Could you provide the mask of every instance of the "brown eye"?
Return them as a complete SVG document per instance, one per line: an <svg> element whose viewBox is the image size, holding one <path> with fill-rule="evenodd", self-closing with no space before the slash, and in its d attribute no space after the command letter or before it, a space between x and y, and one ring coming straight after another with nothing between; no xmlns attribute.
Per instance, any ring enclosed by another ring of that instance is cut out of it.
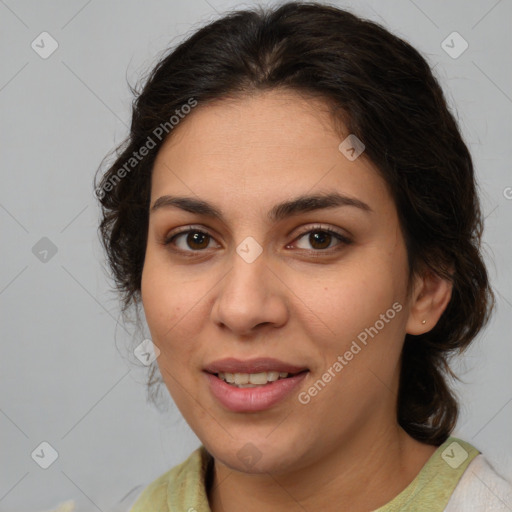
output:
<svg viewBox="0 0 512 512"><path fill-rule="evenodd" d="M210 238L208 234L200 232L189 232L186 237L186 242L188 246L194 249L203 249L207 247L209 243Z"/></svg>
<svg viewBox="0 0 512 512"><path fill-rule="evenodd" d="M318 231L309 233L309 243L316 249L324 249L328 248L332 239L332 235L324 231Z"/></svg>
<svg viewBox="0 0 512 512"><path fill-rule="evenodd" d="M301 246L297 243L299 249L311 250L311 248L316 252L327 252L331 249L335 250L345 245L349 245L352 241L340 233L330 229L321 227L302 233L297 239L301 244L303 239L307 240L307 244L309 247L305 246Z"/></svg>
<svg viewBox="0 0 512 512"><path fill-rule="evenodd" d="M209 244L213 239L208 233L195 229L189 230L172 235L165 241L165 245L175 245L180 250L186 252L200 251L208 248Z"/></svg>

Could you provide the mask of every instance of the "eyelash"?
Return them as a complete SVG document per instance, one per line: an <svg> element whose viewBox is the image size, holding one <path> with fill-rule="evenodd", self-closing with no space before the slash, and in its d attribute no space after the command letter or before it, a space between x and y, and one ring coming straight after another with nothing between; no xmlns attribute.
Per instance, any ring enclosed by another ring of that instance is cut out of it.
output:
<svg viewBox="0 0 512 512"><path fill-rule="evenodd" d="M343 246L350 245L353 241L335 230L319 225L314 226L309 228L308 230L298 234L294 241L299 240L306 235L319 232L328 234L332 236L340 242L333 247L325 249L299 249L299 251L306 251L319 254L315 256L321 256L325 254L331 254L340 250ZM185 235L192 233L201 233L213 239L213 236L203 229L189 225L187 228L172 234L166 237L163 243L164 246L168 246L172 244L178 236ZM173 248L173 251L188 255L186 257L195 257L194 253L198 253L207 251L207 249L193 250L185 250Z"/></svg>

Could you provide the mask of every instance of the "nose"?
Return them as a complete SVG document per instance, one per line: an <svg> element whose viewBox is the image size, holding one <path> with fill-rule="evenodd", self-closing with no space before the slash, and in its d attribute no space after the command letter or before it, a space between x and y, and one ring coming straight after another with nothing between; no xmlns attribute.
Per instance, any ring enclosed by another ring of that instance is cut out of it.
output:
<svg viewBox="0 0 512 512"><path fill-rule="evenodd" d="M230 330L235 336L249 336L258 333L263 329L280 327L285 324L288 318L287 286L279 277L277 269L271 269L263 253L255 261L248 263L234 251L232 268L219 283L218 290L211 312L212 319L218 326Z"/></svg>

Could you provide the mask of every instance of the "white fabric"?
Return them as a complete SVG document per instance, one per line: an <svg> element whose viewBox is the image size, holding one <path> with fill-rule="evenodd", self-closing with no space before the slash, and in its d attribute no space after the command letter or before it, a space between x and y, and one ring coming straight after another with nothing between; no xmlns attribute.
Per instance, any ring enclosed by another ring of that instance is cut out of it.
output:
<svg viewBox="0 0 512 512"><path fill-rule="evenodd" d="M512 512L512 484L499 475L482 454L480 454L471 461L458 483L445 509L445 512Z"/></svg>

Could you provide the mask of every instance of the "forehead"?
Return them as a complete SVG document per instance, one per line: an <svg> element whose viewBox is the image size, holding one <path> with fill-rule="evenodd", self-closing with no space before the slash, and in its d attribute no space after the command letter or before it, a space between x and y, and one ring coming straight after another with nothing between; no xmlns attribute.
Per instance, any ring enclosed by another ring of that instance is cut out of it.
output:
<svg viewBox="0 0 512 512"><path fill-rule="evenodd" d="M390 201L385 184L374 165L363 155L351 162L339 149L339 145L349 134L341 124L341 134L335 129L328 105L318 98L308 98L289 91L274 90L247 97L220 100L208 105L198 106L179 123L160 149L155 162L152 180L152 203L158 195L176 193L199 196L203 198L223 196L223 200L246 205L255 199L260 203L266 201L275 202L289 197L320 190L334 190L358 197L365 202L370 203Z"/></svg>

